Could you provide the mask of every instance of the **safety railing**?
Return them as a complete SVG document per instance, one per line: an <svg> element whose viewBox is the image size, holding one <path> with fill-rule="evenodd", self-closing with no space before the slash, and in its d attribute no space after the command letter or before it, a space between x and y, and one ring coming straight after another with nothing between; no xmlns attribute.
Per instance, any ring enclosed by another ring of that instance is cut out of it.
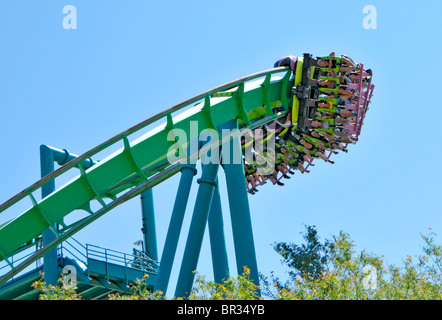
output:
<svg viewBox="0 0 442 320"><path fill-rule="evenodd" d="M158 262L150 258L144 253L141 251L134 249L134 254L129 254L117 251L110 249L103 248L98 246L87 244L86 247L86 255L87 259L93 259L101 261L107 264L113 264L122 266L126 268L130 268L142 270L144 272L154 273L158 273L159 266Z"/></svg>
<svg viewBox="0 0 442 320"><path fill-rule="evenodd" d="M357 134L359 135L361 131L364 119L365 119L366 112L368 111L369 104L370 104L374 89L375 86L371 83L371 78L368 84L367 89L363 97L364 99L360 108L361 108L361 114L360 116Z"/></svg>
<svg viewBox="0 0 442 320"><path fill-rule="evenodd" d="M160 263L148 257L144 252L134 249L134 254L129 254L89 244L84 245L74 238L72 237L58 246L57 250L57 254L59 258L65 257L72 258L83 263L87 267L88 258L93 259L106 263L106 265L111 264L118 265L127 268L137 269L147 273L158 273ZM14 255L10 257L9 262L14 266L19 264L37 251L39 250L41 240L39 240L35 249L29 250L30 252ZM0 263L0 276L11 267L5 260ZM40 259L35 262L35 270L43 266L42 259ZM34 267L30 266L27 270Z"/></svg>
<svg viewBox="0 0 442 320"><path fill-rule="evenodd" d="M13 255L7 260L4 260L0 262L0 275L2 275L8 271L12 266L12 268L18 265L24 261L36 252L41 245L41 240L39 240L36 244L35 248L26 252L20 252L19 254ZM27 271L33 269L33 268L37 269L41 267L42 265L41 259L39 259L34 261L34 268L32 264L31 264L25 269L22 271ZM11 277L11 280L15 278Z"/></svg>
<svg viewBox="0 0 442 320"><path fill-rule="evenodd" d="M77 240L72 237L65 241L58 247L58 256L61 257L70 257L82 262L85 264L87 263L87 251L86 246L85 246Z"/></svg>

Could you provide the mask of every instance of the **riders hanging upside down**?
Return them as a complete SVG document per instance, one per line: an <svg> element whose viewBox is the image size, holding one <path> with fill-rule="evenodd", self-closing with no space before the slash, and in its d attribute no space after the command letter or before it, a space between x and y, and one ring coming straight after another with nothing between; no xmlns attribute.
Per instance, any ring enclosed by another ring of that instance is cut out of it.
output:
<svg viewBox="0 0 442 320"><path fill-rule="evenodd" d="M319 100L315 102L317 112L318 111L326 114L330 113L331 115L329 116L335 116L339 115L339 116L347 118L351 118L355 116L357 114L354 112L346 109L342 107L338 107L337 104L332 104L332 102L328 100Z"/></svg>
<svg viewBox="0 0 442 320"><path fill-rule="evenodd" d="M333 77L335 72L346 73L352 72L357 66L352 59L347 56L343 55L339 58L335 56L335 52L332 52L329 56L321 57L317 59L317 64L320 68L324 70L328 70Z"/></svg>
<svg viewBox="0 0 442 320"><path fill-rule="evenodd" d="M299 109L295 112L303 117L298 119L299 124L293 120L290 113L286 113L280 118L260 126L252 135L252 139L257 139L256 135L263 130L263 140L275 139L275 151L266 144L265 150L253 153L253 160L244 160L244 170L247 183L247 189L252 195L259 190L255 188L269 180L274 184L284 185L279 179L290 179L289 174L294 174L294 170L298 170L302 173L309 173L308 166L314 166L313 160L319 158L329 163L335 163L329 159L330 155L339 151L348 152L347 145L358 142L358 135L354 129L360 122L360 111L367 99L372 76L371 68L366 70L352 59L345 55L336 56L335 51L329 55L312 59L311 55L305 54L303 62L303 77L307 76L309 81L301 83L305 88L295 93L300 100L306 99L303 105L299 104ZM274 67L288 67L294 72L291 79L295 79L295 73L301 60L294 56L286 56L275 62ZM243 151L250 151L251 144L243 144ZM274 109L277 113L285 110L282 106ZM308 86L312 91L304 90ZM308 71L306 72L306 58ZM307 92L308 96L303 96Z"/></svg>

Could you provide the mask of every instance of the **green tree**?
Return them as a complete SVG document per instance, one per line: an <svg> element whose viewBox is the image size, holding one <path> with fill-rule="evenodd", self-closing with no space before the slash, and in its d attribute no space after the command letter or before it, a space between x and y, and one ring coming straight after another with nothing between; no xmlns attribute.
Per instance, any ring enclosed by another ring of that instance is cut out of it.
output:
<svg viewBox="0 0 442 320"><path fill-rule="evenodd" d="M316 226L305 226L305 232L300 232L305 243L299 245L291 242L278 242L273 244L273 249L282 257L282 261L288 268L288 272L290 279L284 283L272 272L269 277L260 273L260 278L262 285L262 290L264 295L271 298L276 298L281 290L290 291L291 282L299 280L308 281L316 279L322 275L328 269L329 257L330 253L333 248L333 243L328 240L321 244Z"/></svg>
<svg viewBox="0 0 442 320"><path fill-rule="evenodd" d="M296 279L298 277L310 279L317 279L326 270L329 258L330 251L334 245L327 240L323 243L320 243L318 233L315 226L306 226L306 232L302 235L306 243L299 245L292 243L287 243L283 242L275 243L273 247L276 252L282 256L284 262L290 269L289 273L292 279Z"/></svg>
<svg viewBox="0 0 442 320"><path fill-rule="evenodd" d="M301 245L280 243L274 245L275 250L280 253L284 263L289 269L290 278L283 286L273 272L270 278L261 275L262 281L261 289L250 280L250 270L246 268L243 274L235 278L228 278L221 284L207 281L205 276L197 275L194 286L189 298L195 300L250 300L257 299L259 289L271 298L283 300L317 299L332 300L363 299L400 300L424 299L431 300L442 299L442 246L437 244L435 240L436 234L432 231L425 235L421 234L423 254L414 259L409 255L402 261L404 266L386 265L382 257L366 251L356 252L354 243L348 234L342 231L331 239L321 242L315 226L306 227L306 234L302 237L306 243ZM34 283L34 287L42 291L41 300L81 300L80 296L76 293L75 289L65 285L61 278L57 286L46 286L43 279ZM145 279L141 279L131 286L131 294L119 294L109 295L108 299L119 300L143 300L166 299L161 292L151 292L147 286Z"/></svg>
<svg viewBox="0 0 442 320"><path fill-rule="evenodd" d="M59 279L57 285L47 285L44 281L44 273L41 279L35 282L31 285L36 289L41 290L41 293L38 300L82 300L81 296L78 295L76 291L76 287L72 286L71 284L67 285L63 282L64 278L63 277Z"/></svg>
<svg viewBox="0 0 442 320"><path fill-rule="evenodd" d="M221 284L205 280L205 277L197 274L194 286L189 297L190 300L254 300L258 298L258 287L250 278L250 269L244 267L244 273L236 278L230 277Z"/></svg>
<svg viewBox="0 0 442 320"><path fill-rule="evenodd" d="M147 273L142 279L137 279L135 284L130 285L130 289L131 293L129 294L121 294L119 293L109 294L108 297L109 300L163 300L167 298L163 296L163 292L159 291L152 292L148 287L146 280L148 277Z"/></svg>
<svg viewBox="0 0 442 320"><path fill-rule="evenodd" d="M188 300L253 300L258 298L258 287L250 278L250 270L246 267L244 273L236 278L230 277L221 284L205 280L205 277L197 274L194 286ZM76 293L75 288L71 288L63 284L63 278L60 279L57 286L47 286L42 278L41 280L34 282L33 287L42 291L39 300L81 300L82 298ZM143 279L138 279L135 283L131 285L129 294L123 294L117 293L108 295L108 300L167 300L161 291L152 292L148 287L144 277Z"/></svg>
<svg viewBox="0 0 442 320"><path fill-rule="evenodd" d="M386 266L382 258L366 251L356 252L354 243L348 234L342 231L331 240L327 240L322 244L318 243L317 232L313 232L311 227L307 227L307 234L304 238L308 244L301 246L283 246L287 251L291 248L298 249L294 252L284 252L283 261L291 271L291 282L281 287L277 281L272 282L273 288L267 288L276 299L334 299L338 300L355 299L381 299L388 300L411 299L442 299L442 293L442 248L434 242L436 234L432 232L428 235L420 235L425 243L423 250L425 255L417 257L418 264L414 262L411 256L407 256L403 261L403 267L392 265ZM306 262L311 261L310 257L315 257L312 264L322 264L313 268ZM306 248L319 251L317 253L311 252ZM309 266L303 271L305 265ZM268 280L265 286L269 286Z"/></svg>

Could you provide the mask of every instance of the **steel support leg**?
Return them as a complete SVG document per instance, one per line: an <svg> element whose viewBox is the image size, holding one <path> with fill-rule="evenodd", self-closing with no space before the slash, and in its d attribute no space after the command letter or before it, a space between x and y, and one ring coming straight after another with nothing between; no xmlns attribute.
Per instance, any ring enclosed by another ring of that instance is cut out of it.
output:
<svg viewBox="0 0 442 320"><path fill-rule="evenodd" d="M229 272L227 252L226 248L224 231L222 213L221 201L219 191L219 186L214 191L208 221L210 241L212 257L212 261L214 274L214 279L216 283L221 283L229 277Z"/></svg>
<svg viewBox="0 0 442 320"><path fill-rule="evenodd" d="M40 145L40 158L41 176L42 178L54 171L55 167L54 162L56 162L61 166L78 157L77 155L69 153L69 151L65 149L59 149L45 145ZM43 269L45 282L49 285L56 285L58 280L58 261L57 248L55 248L44 255L43 261L44 261ZM49 228L42 233L43 242L43 246L45 246L57 238L57 235ZM52 180L41 187L42 197L43 198L55 191L55 181ZM81 163L84 169L90 168L92 165L98 163L90 158ZM57 224L52 227L57 230Z"/></svg>
<svg viewBox="0 0 442 320"><path fill-rule="evenodd" d="M43 263L44 280L47 285L56 285L58 280L58 264L57 247L44 254ZM44 145L40 146L40 158L41 176L42 178L47 175L54 171L54 154L50 148ZM57 235L49 228L44 231L42 235L43 241L43 247L50 243L57 238ZM50 194L55 191L55 181L51 180L41 188L42 198L46 197ZM55 225L52 227L57 228L57 226Z"/></svg>
<svg viewBox="0 0 442 320"><path fill-rule="evenodd" d="M207 222L212 200L213 194L217 184L217 176L219 165L219 163L211 163L204 165L201 178L198 179L199 187L190 227L187 242L185 248L183 259L179 275L175 293L175 297L180 297L187 298L191 291L195 275L194 272L196 269L202 244L205 229Z"/></svg>
<svg viewBox="0 0 442 320"><path fill-rule="evenodd" d="M257 285L259 285L259 279L255 249L250 211L244 171L243 160L234 155L241 154L241 145L240 136L232 138L229 143L223 144L223 149L228 148L228 153L223 152L223 156L229 157L223 160L223 164L225 172L231 218L231 220L238 274L242 274L245 267L249 268L251 280ZM232 120L219 127L219 129L227 129L231 130L238 129L237 120Z"/></svg>
<svg viewBox="0 0 442 320"><path fill-rule="evenodd" d="M168 230L160 263L159 271L154 289L154 291L161 291L166 293L176 252L179 238L190 192L193 178L197 173L196 166L195 164L186 164L181 170L181 177L174 205Z"/></svg>
<svg viewBox="0 0 442 320"><path fill-rule="evenodd" d="M147 256L156 261L158 260L157 242L156 235L155 216L154 212L153 191L152 189L148 189L148 190L142 193L140 197L141 198L142 214L142 219L144 242L144 250Z"/></svg>

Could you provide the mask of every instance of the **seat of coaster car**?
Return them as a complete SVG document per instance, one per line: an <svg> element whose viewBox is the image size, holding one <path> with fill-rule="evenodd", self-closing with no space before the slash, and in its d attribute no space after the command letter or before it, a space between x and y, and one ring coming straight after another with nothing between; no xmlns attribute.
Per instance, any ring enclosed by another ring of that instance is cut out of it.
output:
<svg viewBox="0 0 442 320"><path fill-rule="evenodd" d="M309 126L306 127L307 122L305 120L314 118L316 111L315 99L316 101L319 97L320 93L318 82L323 72L317 68L317 60L313 58L311 54L304 53L303 58L302 82L293 90L293 94L299 99L299 103L298 126L297 130L305 132L311 127Z"/></svg>
<svg viewBox="0 0 442 320"><path fill-rule="evenodd" d="M297 129L301 132L307 132L311 127L311 120L314 119L317 109L315 102L318 100L335 100L332 98L328 99L319 95L325 91L337 94L340 86L339 78L328 74L327 68L319 68L317 62L318 60L313 58L311 54L304 54L302 75L303 74L302 80L298 87L294 88L293 92L300 101L299 104L299 117L298 122L299 124ZM319 79L332 80L336 81L337 84L335 88L318 87Z"/></svg>

